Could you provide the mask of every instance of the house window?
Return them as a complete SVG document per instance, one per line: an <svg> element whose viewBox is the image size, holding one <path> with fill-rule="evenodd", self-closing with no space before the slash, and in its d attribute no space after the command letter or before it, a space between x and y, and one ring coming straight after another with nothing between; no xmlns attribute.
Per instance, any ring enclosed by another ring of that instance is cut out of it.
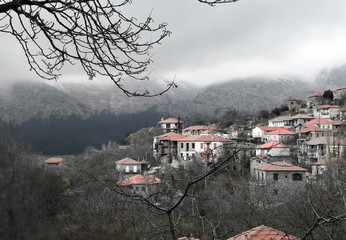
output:
<svg viewBox="0 0 346 240"><path fill-rule="evenodd" d="M302 174L298 173L294 173L293 175L292 173L292 180L295 181L302 181Z"/></svg>
<svg viewBox="0 0 346 240"><path fill-rule="evenodd" d="M318 136L316 137L319 137L319 133L315 134Z"/></svg>
<svg viewBox="0 0 346 240"><path fill-rule="evenodd" d="M278 195L278 189L273 189L273 195Z"/></svg>
<svg viewBox="0 0 346 240"><path fill-rule="evenodd" d="M184 148L184 143L181 143L181 148Z"/></svg>
<svg viewBox="0 0 346 240"><path fill-rule="evenodd" d="M125 169L126 172L129 172L129 166L126 166Z"/></svg>
<svg viewBox="0 0 346 240"><path fill-rule="evenodd" d="M235 166L233 166L233 170L236 171L237 169L237 167Z"/></svg>
<svg viewBox="0 0 346 240"><path fill-rule="evenodd" d="M145 192L145 187L142 187L142 191Z"/></svg>
<svg viewBox="0 0 346 240"><path fill-rule="evenodd" d="M278 173L273 173L273 180L277 181L278 179Z"/></svg>
<svg viewBox="0 0 346 240"><path fill-rule="evenodd" d="M215 142L214 144L214 149L218 148L217 147L217 144Z"/></svg>
<svg viewBox="0 0 346 240"><path fill-rule="evenodd" d="M201 145L201 149L203 149L203 143L201 143L200 147Z"/></svg>
<svg viewBox="0 0 346 240"><path fill-rule="evenodd" d="M137 172L137 166L134 166L133 169L134 172Z"/></svg>
<svg viewBox="0 0 346 240"><path fill-rule="evenodd" d="M181 158L183 158L183 153L181 153Z"/></svg>
<svg viewBox="0 0 346 240"><path fill-rule="evenodd" d="M192 149L195 149L195 143L192 143Z"/></svg>

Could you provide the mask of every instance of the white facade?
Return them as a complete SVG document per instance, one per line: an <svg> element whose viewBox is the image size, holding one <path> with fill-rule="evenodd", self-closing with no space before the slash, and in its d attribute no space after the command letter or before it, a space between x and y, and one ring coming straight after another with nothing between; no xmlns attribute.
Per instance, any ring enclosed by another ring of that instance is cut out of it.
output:
<svg viewBox="0 0 346 240"><path fill-rule="evenodd" d="M321 118L334 119L339 117L340 115L340 108L336 107L324 108L320 108L316 107L318 108L314 108L314 117L317 118Z"/></svg>

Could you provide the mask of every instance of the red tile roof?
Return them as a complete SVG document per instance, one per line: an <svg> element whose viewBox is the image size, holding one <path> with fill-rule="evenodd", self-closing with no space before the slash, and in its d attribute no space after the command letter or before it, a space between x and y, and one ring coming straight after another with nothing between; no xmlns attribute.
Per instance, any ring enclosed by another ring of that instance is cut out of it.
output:
<svg viewBox="0 0 346 240"><path fill-rule="evenodd" d="M300 114L290 117L292 119L314 119L314 117L303 114Z"/></svg>
<svg viewBox="0 0 346 240"><path fill-rule="evenodd" d="M142 164L138 161L134 160L130 158L125 158L120 160L119 160L114 163L118 164L131 165L133 165Z"/></svg>
<svg viewBox="0 0 346 240"><path fill-rule="evenodd" d="M278 148L289 148L289 146L288 146L276 141L273 141L269 142L259 146L259 148L263 149Z"/></svg>
<svg viewBox="0 0 346 240"><path fill-rule="evenodd" d="M178 119L174 118L170 118L163 120L159 121L159 123L177 123L180 121ZM181 123L184 123L182 122L184 121L180 120Z"/></svg>
<svg viewBox="0 0 346 240"><path fill-rule="evenodd" d="M57 164L65 160L62 158L50 158L46 160L45 163L48 164Z"/></svg>
<svg viewBox="0 0 346 240"><path fill-rule="evenodd" d="M273 162L273 163L257 167L255 169L263 171L283 171L288 172L286 171L303 172L307 171L309 170L296 166L295 166L289 163L283 162Z"/></svg>
<svg viewBox="0 0 346 240"><path fill-rule="evenodd" d="M309 96L309 98L312 97L323 97L323 93L321 92L317 92Z"/></svg>
<svg viewBox="0 0 346 240"><path fill-rule="evenodd" d="M192 136L188 136L181 139L178 141L189 142L229 142L229 143L233 142L233 141L217 135L196 135Z"/></svg>
<svg viewBox="0 0 346 240"><path fill-rule="evenodd" d="M237 235L228 239L229 240L298 240L300 239L294 236L290 235L289 235L284 232L262 225Z"/></svg>
<svg viewBox="0 0 346 240"><path fill-rule="evenodd" d="M117 184L121 186L140 185L146 185L159 184L163 182L158 178L153 175L142 175L138 174L120 181Z"/></svg>
<svg viewBox="0 0 346 240"><path fill-rule="evenodd" d="M214 129L207 129L209 130L202 131L201 134L222 134Z"/></svg>
<svg viewBox="0 0 346 240"><path fill-rule="evenodd" d="M310 125L308 125L308 127L303 129L299 131L300 135L301 133L316 132L322 132L331 131L328 129L324 129Z"/></svg>
<svg viewBox="0 0 346 240"><path fill-rule="evenodd" d="M340 109L343 108L337 105L322 105L314 108L319 109L323 109L336 108Z"/></svg>
<svg viewBox="0 0 346 240"><path fill-rule="evenodd" d="M325 118L316 118L318 119L314 119L305 123L304 122L304 126L307 126L317 124L324 124L337 125L341 125L346 124L345 122L337 120L333 120Z"/></svg>
<svg viewBox="0 0 346 240"><path fill-rule="evenodd" d="M346 86L336 89L336 91L346 89Z"/></svg>
<svg viewBox="0 0 346 240"><path fill-rule="evenodd" d="M286 129L279 129L269 132L265 133L265 135L294 135L297 133L288 130Z"/></svg>
<svg viewBox="0 0 346 240"><path fill-rule="evenodd" d="M187 131L200 130L205 130L212 129L210 130L215 130L217 129L213 127L200 125L201 126L191 126L184 129L183 130L183 131Z"/></svg>
<svg viewBox="0 0 346 240"><path fill-rule="evenodd" d="M199 239L192 237L180 237L182 238L178 238L178 240L199 240Z"/></svg>
<svg viewBox="0 0 346 240"><path fill-rule="evenodd" d="M321 161L313 163L311 164L316 166L325 165L325 160L321 160Z"/></svg>
<svg viewBox="0 0 346 240"><path fill-rule="evenodd" d="M168 133L154 137L157 138L155 139L162 140L176 141L178 140L185 137L184 135L183 137L183 135L172 132L170 132Z"/></svg>

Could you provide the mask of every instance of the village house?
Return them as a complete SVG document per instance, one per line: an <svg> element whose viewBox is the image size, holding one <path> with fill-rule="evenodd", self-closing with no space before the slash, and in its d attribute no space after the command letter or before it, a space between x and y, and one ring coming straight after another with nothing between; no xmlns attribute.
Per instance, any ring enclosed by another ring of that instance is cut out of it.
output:
<svg viewBox="0 0 346 240"><path fill-rule="evenodd" d="M317 92L313 94L308 97L308 99L310 103L310 107L322 105L323 103L324 98L323 97L323 93L321 92Z"/></svg>
<svg viewBox="0 0 346 240"><path fill-rule="evenodd" d="M142 196L146 197L152 195L150 194L158 193L162 184L163 184L161 180L153 175L142 175L139 174L135 175L125 179L118 182L117 185L123 188L127 189L132 193Z"/></svg>
<svg viewBox="0 0 346 240"><path fill-rule="evenodd" d="M340 169L344 169L346 163L345 159L341 158L337 158L333 157L335 158L327 158L326 160L322 160L318 162L314 163L312 163L312 172L310 176L309 175L309 179L314 180L322 180L326 179L327 170L331 173L329 174L337 175L340 170Z"/></svg>
<svg viewBox="0 0 346 240"><path fill-rule="evenodd" d="M50 158L46 160L45 159L45 164L48 166L58 166L62 165L62 164L64 161L64 159L60 157L54 157Z"/></svg>
<svg viewBox="0 0 346 240"><path fill-rule="evenodd" d="M183 127L184 123L184 122L179 119L173 118L163 119L162 117L161 121L158 122L159 126L164 132L165 133L172 132L176 132L176 133L180 132Z"/></svg>
<svg viewBox="0 0 346 240"><path fill-rule="evenodd" d="M256 150L256 156L270 156L277 157L290 156L291 152L289 151L291 150L289 146L285 145L280 142L276 141L270 141L270 142L260 145Z"/></svg>
<svg viewBox="0 0 346 240"><path fill-rule="evenodd" d="M254 156L250 158L250 175L251 179L255 179L256 177L256 168L260 166L266 165L272 162L273 162L270 157L266 156Z"/></svg>
<svg viewBox="0 0 346 240"><path fill-rule="evenodd" d="M116 170L120 172L122 172L126 174L133 174L144 173L144 172L149 170L149 162L145 161L146 160L139 161L129 158L125 158L115 162Z"/></svg>
<svg viewBox="0 0 346 240"><path fill-rule="evenodd" d="M268 142L272 141L287 142L294 140L297 134L294 132L290 131L286 129L278 129L273 131L265 133L265 141Z"/></svg>
<svg viewBox="0 0 346 240"><path fill-rule="evenodd" d="M340 113L341 107L336 105L323 105L314 108L313 111L314 118L320 118L335 119L340 117Z"/></svg>
<svg viewBox="0 0 346 240"><path fill-rule="evenodd" d="M278 117L268 120L268 126L271 127L289 127L290 125L289 120L290 122L291 118L287 116L280 116L282 117Z"/></svg>
<svg viewBox="0 0 346 240"><path fill-rule="evenodd" d="M230 144L234 141L215 135L196 135L194 136L189 136L178 140L178 150L179 158L183 160L187 160L191 158L196 156L200 156L210 161L213 158L218 158L223 151L225 144Z"/></svg>
<svg viewBox="0 0 346 240"><path fill-rule="evenodd" d="M308 142L302 144L301 148L302 155L301 157L304 162L312 163L320 161L325 159L326 158L326 154L327 138L325 137L319 137L306 141Z"/></svg>
<svg viewBox="0 0 346 240"><path fill-rule="evenodd" d="M304 127L308 128L312 126L318 127L322 129L328 129L334 132L338 130L342 125L345 125L345 122L338 120L333 120L325 118L316 118L318 119L314 119L305 123L304 122Z"/></svg>
<svg viewBox="0 0 346 240"><path fill-rule="evenodd" d="M291 116L290 118L288 122L289 122L288 124L294 128L296 132L298 132L302 129L304 128L304 123L305 123L315 118L312 117L304 114L297 114L299 115Z"/></svg>
<svg viewBox="0 0 346 240"><path fill-rule="evenodd" d="M256 227L249 230L245 232L243 232L235 236L228 239L226 240L300 240L300 239L296 237L275 229L262 225L257 227Z"/></svg>
<svg viewBox="0 0 346 240"><path fill-rule="evenodd" d="M324 128L320 128L316 126L311 126L310 124L310 126L299 131L299 139L301 143L302 141L303 140L308 141L314 138L331 136L332 134L331 130Z"/></svg>
<svg viewBox="0 0 346 240"><path fill-rule="evenodd" d="M334 99L341 99L346 96L346 86L339 88L334 91Z"/></svg>
<svg viewBox="0 0 346 240"><path fill-rule="evenodd" d="M289 99L287 102L287 106L290 112L291 111L297 111L302 108L305 104L305 101L304 100L294 99Z"/></svg>
<svg viewBox="0 0 346 240"><path fill-rule="evenodd" d="M154 139L153 144L153 148L154 156L158 159L165 158L169 160L170 159L176 158L178 153L178 140L184 138L184 136L180 134L178 134L174 132L170 132L159 136L155 136Z"/></svg>
<svg viewBox="0 0 346 240"><path fill-rule="evenodd" d="M255 174L256 182L260 186L265 187L265 191L271 196L275 199L281 199L286 197L290 195L292 196L303 191L306 183L306 175L307 169L284 162L271 162L273 163L261 166L255 168Z"/></svg>
<svg viewBox="0 0 346 240"><path fill-rule="evenodd" d="M252 137L256 139L261 139L262 142L264 142L266 138L265 133L267 133L276 130L281 129L285 129L287 128L279 127L262 126L259 126L252 129Z"/></svg>
<svg viewBox="0 0 346 240"><path fill-rule="evenodd" d="M188 136L199 135L203 132L208 131L206 130L211 130L216 131L216 128L209 126L205 126L201 125L203 126L191 126L186 128L182 130L182 134L185 136Z"/></svg>

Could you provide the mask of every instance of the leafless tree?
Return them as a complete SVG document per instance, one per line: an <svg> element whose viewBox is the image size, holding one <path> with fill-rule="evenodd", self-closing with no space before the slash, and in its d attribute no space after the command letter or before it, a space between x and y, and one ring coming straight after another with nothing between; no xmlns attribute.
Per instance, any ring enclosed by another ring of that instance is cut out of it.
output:
<svg viewBox="0 0 346 240"><path fill-rule="evenodd" d="M126 16L119 10L124 6L130 4L131 0L51 0L3 0L0 5L0 32L11 34L18 40L24 52L31 69L42 78L51 80L57 78L62 67L67 63L73 64L78 61L91 80L97 74L109 77L124 93L130 96L151 96L161 94L176 86L174 83L169 84L165 90L157 94L152 94L147 91L142 92L130 91L123 86L122 80L126 77L139 80L144 80L148 78L146 71L147 67L152 61L148 51L170 34L165 23L154 25L153 20L149 15L142 23L132 16Z"/></svg>
<svg viewBox="0 0 346 240"><path fill-rule="evenodd" d="M123 85L123 79L128 78L138 80L144 80L148 79L147 67L152 61L149 51L156 45L160 44L164 38L170 35L166 23L154 24L150 15L142 23L132 16L127 16L120 11L123 7L130 4L132 0L51 0L2 0L0 4L0 32L9 34L15 37L21 45L31 69L42 78L50 80L56 80L60 74L59 70L67 63L79 63L91 80L97 75L108 76L127 96L143 96L147 97L160 95L175 87L174 81L167 85L166 89L158 93L151 93L147 90L140 91L138 90L132 91ZM237 0L198 0L212 6L219 3L235 2Z"/></svg>
<svg viewBox="0 0 346 240"><path fill-rule="evenodd" d="M236 2L239 0L198 0L199 2L207 4L211 6L214 6L218 4L229 3Z"/></svg>

